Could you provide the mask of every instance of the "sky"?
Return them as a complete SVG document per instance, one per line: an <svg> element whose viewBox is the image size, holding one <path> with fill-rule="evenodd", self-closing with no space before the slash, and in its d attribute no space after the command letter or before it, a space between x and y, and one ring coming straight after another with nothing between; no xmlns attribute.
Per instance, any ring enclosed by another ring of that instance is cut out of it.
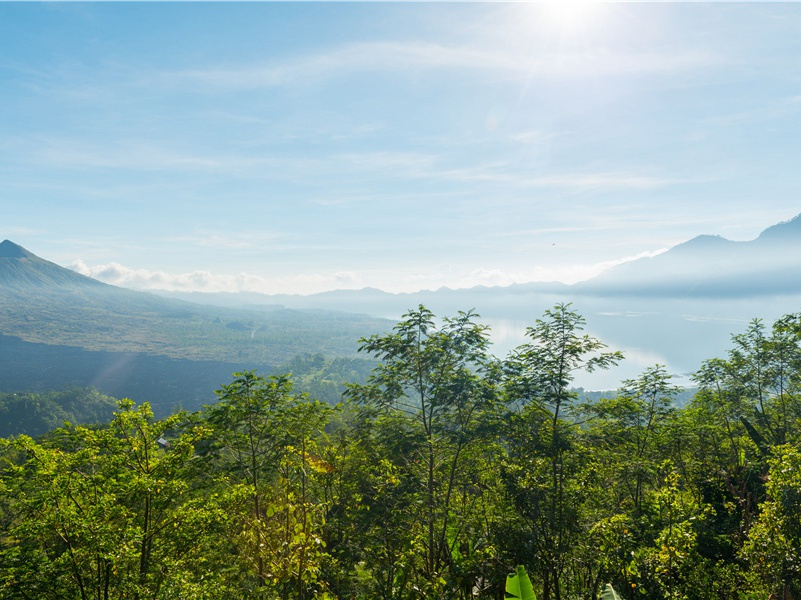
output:
<svg viewBox="0 0 801 600"><path fill-rule="evenodd" d="M743 241L801 212L801 3L276 3L61 3L0 3L0 235L49 260L110 283L134 288L308 294L332 289L374 287L393 292L544 281L576 282L621 262L653 255L702 233Z"/></svg>

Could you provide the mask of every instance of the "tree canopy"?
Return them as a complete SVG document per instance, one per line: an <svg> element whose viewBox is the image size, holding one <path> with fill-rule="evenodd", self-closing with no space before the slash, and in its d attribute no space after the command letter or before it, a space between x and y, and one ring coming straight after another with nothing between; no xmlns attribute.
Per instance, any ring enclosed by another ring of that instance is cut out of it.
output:
<svg viewBox="0 0 801 600"><path fill-rule="evenodd" d="M351 381L335 405L296 391L291 374L263 376L253 371L238 372L217 391L217 403L157 420L148 404L125 399L104 413L110 400L87 391L48 398L62 408L55 423L40 418L36 429L0 439L0 598L119 599L459 599L521 597L549 600L587 599L713 600L801 597L801 455L801 317L789 314L769 327L757 320L733 336L729 354L706 361L694 376L699 390L689 402L677 407L675 378L661 365L652 365L605 397L582 402L572 384L577 372L612 368L625 357L584 332L585 319L569 305L560 304L545 312L527 331L528 341L503 358L493 357L487 329L473 311L440 318L423 306L409 311L391 331L359 341L372 370L363 382ZM95 425L63 423L76 398L99 409L87 413ZM0 409L12 407L19 397L0 394ZM325 359L311 355L302 359L325 370ZM32 403L31 415L44 412Z"/></svg>

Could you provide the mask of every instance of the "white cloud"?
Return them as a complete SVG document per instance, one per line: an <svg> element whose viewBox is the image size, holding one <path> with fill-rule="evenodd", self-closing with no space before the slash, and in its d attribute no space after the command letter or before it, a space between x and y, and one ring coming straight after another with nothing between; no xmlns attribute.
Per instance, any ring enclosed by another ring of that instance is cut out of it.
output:
<svg viewBox="0 0 801 600"><path fill-rule="evenodd" d="M112 285L141 290L193 291L208 292L233 292L248 291L269 294L309 294L338 289L359 289L369 286L395 293L414 292L423 289L437 289L443 286L454 288L468 288L480 285L491 287L534 282L560 282L569 284L588 279L614 266L642 258L654 256L668 250L665 248L622 258L590 264L544 267L538 266L531 269L511 272L496 268L482 268L459 272L458 268L447 268L442 272L382 273L366 275L350 271L339 271L328 274L314 273L302 273L290 276L268 277L243 272L236 274L223 274L202 270L180 273L169 273L165 271L131 268L116 262L89 266L80 258L69 265L72 270Z"/></svg>
<svg viewBox="0 0 801 600"><path fill-rule="evenodd" d="M524 271L512 272L507 272L500 269L477 269L472 271L458 283L452 282L450 287L469 287L477 285L496 286L504 286L521 283L540 282L558 282L571 284L586 280L596 276L602 272L618 265L643 258L656 256L668 250L668 247L653 251L649 251L617 259L588 264L578 264L563 266L552 266L548 267L538 266Z"/></svg>
<svg viewBox="0 0 801 600"><path fill-rule="evenodd" d="M64 168L125 169L144 171L201 172L227 173L235 175L265 173L275 174L309 168L309 160L295 157L291 160L271 155L247 155L192 151L172 147L174 143L159 140L119 139L109 143L88 141L83 138L76 138L49 136L40 136L35 139L27 139L22 150L38 163Z"/></svg>
<svg viewBox="0 0 801 600"><path fill-rule="evenodd" d="M77 259L69 266L72 270L111 285L140 290L192 291L207 292L232 292L249 291L270 294L309 294L332 289L357 289L365 286L356 272L340 271L329 275L314 273L309 273L283 277L266 277L243 272L236 274L220 274L205 270L199 270L183 273L171 273L146 269L134 269L115 262L89 266L83 260Z"/></svg>
<svg viewBox="0 0 801 600"><path fill-rule="evenodd" d="M324 52L277 62L251 65L243 67L228 67L224 66L164 73L159 76L165 84L184 86L194 84L207 88L230 90L255 89L297 83L308 83L337 76L346 72L373 70L377 71L455 68L504 70L518 68L517 62L507 55L464 47L450 46L421 42L368 42L347 44Z"/></svg>

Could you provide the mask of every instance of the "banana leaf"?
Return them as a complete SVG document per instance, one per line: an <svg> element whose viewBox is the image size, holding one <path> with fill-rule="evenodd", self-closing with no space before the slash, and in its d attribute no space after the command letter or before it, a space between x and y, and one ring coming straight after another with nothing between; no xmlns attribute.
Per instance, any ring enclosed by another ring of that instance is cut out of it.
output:
<svg viewBox="0 0 801 600"><path fill-rule="evenodd" d="M515 573L510 573L507 577L504 599L536 600L534 592L529 578L523 566L517 566Z"/></svg>
<svg viewBox="0 0 801 600"><path fill-rule="evenodd" d="M610 583L607 583L605 586L600 598L600 600L620 600L619 596L618 596Z"/></svg>

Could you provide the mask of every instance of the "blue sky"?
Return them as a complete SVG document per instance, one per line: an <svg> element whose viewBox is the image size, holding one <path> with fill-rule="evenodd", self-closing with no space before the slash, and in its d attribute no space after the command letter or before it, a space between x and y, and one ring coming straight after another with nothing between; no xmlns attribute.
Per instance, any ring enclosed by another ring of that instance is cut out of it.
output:
<svg viewBox="0 0 801 600"><path fill-rule="evenodd" d="M328 289L372 287L396 291L586 278L619 261L649 255L706 232L744 240L801 210L801 4L596 3L592 4L470 3L0 3L0 234L43 257L111 283L148 288L309 293Z"/></svg>

